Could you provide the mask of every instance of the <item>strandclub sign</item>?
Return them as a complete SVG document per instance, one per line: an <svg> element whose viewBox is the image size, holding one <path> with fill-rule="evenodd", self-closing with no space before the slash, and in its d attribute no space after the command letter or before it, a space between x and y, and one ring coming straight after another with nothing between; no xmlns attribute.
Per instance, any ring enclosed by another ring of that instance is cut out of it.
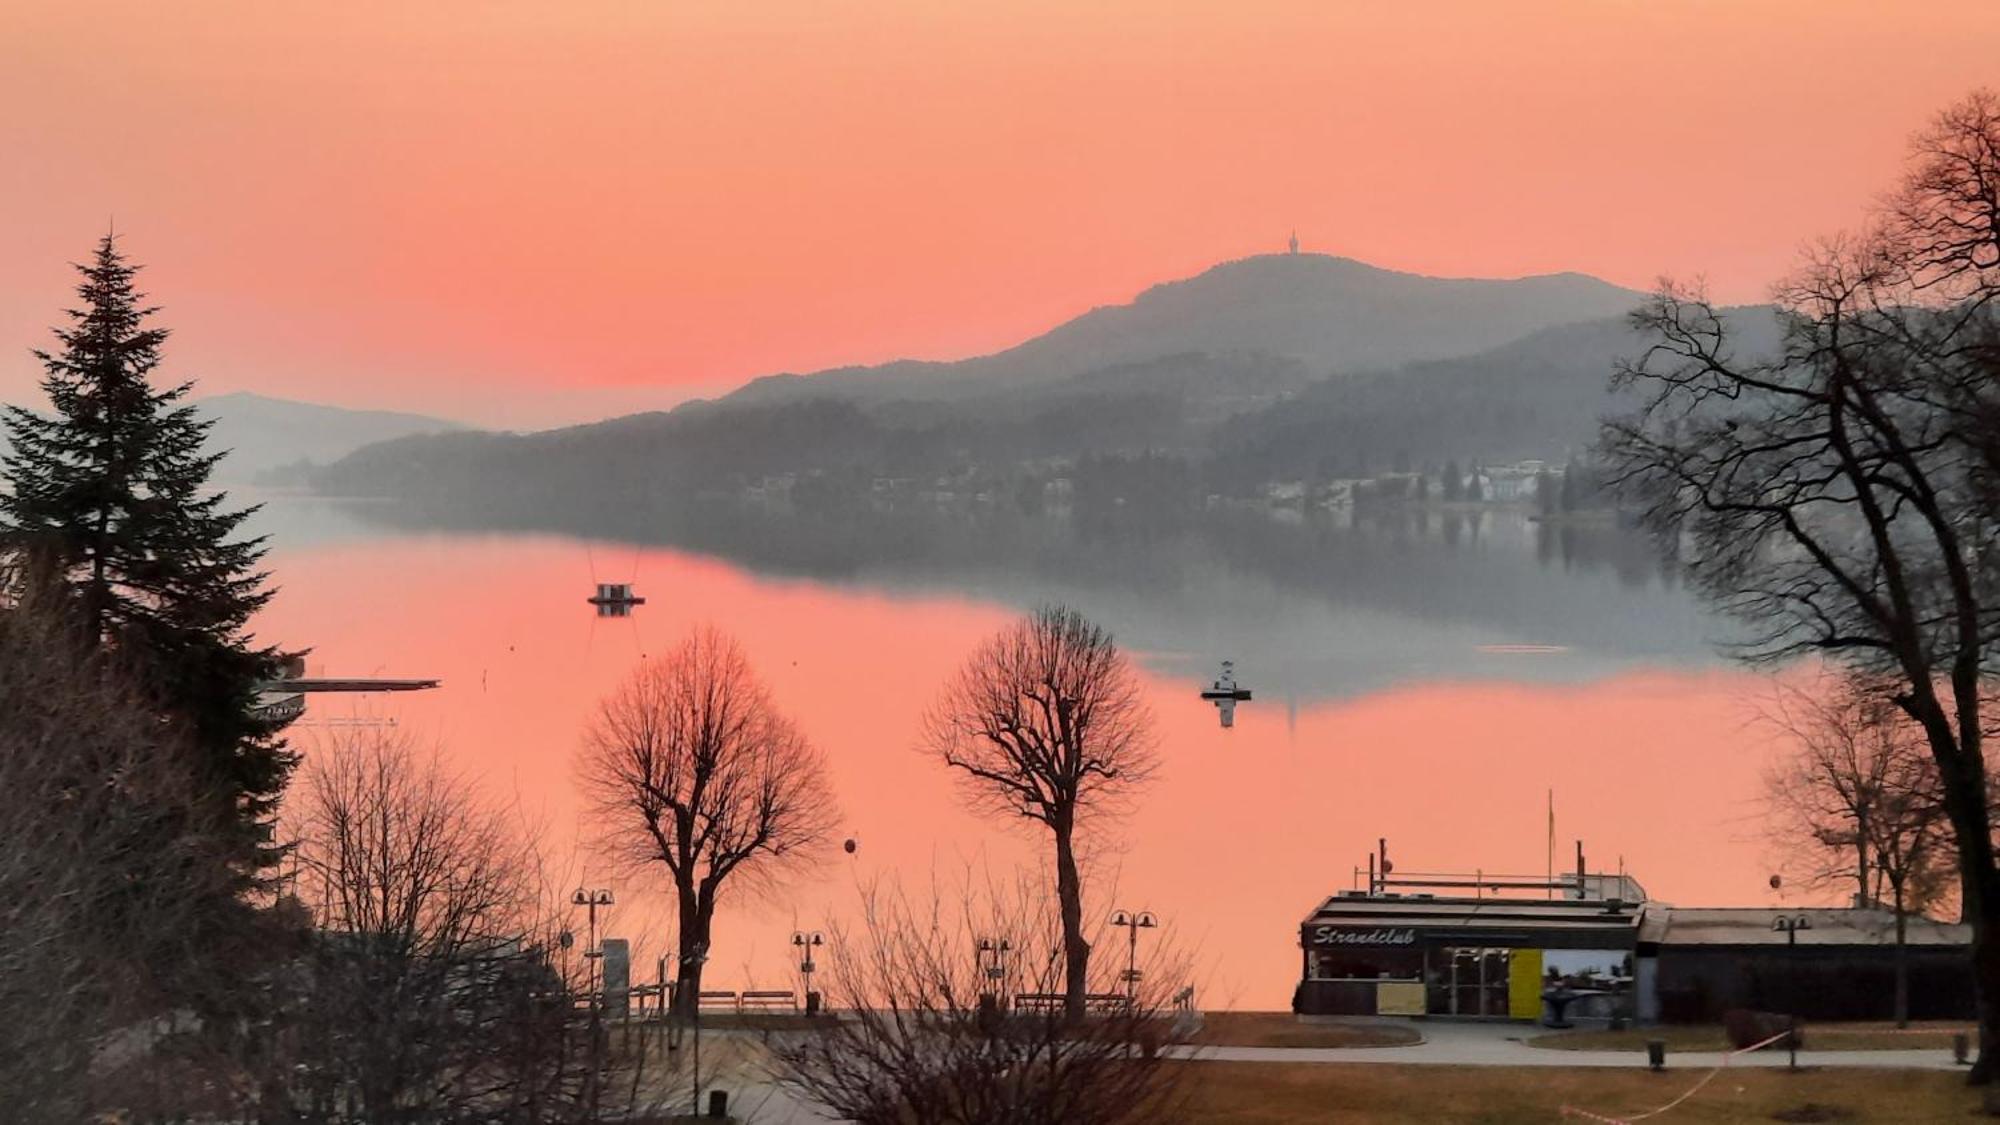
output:
<svg viewBox="0 0 2000 1125"><path fill-rule="evenodd" d="M1312 940L1315 945L1343 945L1396 946L1413 945L1416 941L1416 930L1408 927L1347 928L1330 926L1319 926L1314 929Z"/></svg>

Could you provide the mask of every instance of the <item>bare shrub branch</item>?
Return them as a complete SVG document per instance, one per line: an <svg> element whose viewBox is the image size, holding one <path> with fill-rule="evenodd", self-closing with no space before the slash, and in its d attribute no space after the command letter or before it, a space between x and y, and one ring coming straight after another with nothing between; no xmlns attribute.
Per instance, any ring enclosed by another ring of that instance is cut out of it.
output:
<svg viewBox="0 0 2000 1125"><path fill-rule="evenodd" d="M836 1116L865 1125L965 1125L1003 1121L1020 1125L1112 1125L1175 1120L1183 1109L1180 1082L1185 1067L1167 1049L1186 1042L1195 1025L1174 1003L1186 981L1186 966L1172 950L1153 946L1131 997L1112 991L1082 1019L1070 1019L1060 1007L1031 1001L1060 994L1067 975L1050 897L1025 878L1013 887L968 888L955 899L938 892L916 900L877 884L865 891L859 928L835 928L826 956L832 963L832 996L844 1015L820 1030L774 1037L772 1048L781 1084ZM1104 974L1100 988L1113 989L1112 975Z"/></svg>

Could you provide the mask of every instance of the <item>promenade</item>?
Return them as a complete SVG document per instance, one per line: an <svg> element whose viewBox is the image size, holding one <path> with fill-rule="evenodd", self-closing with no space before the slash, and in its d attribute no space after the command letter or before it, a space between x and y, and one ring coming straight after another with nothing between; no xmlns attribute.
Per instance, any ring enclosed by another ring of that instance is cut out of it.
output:
<svg viewBox="0 0 2000 1125"><path fill-rule="evenodd" d="M1524 1041L1542 1031L1522 1024L1409 1021L1425 1037L1422 1042L1405 1046L1317 1048L1211 1046L1176 1049L1176 1057L1215 1061L1245 1062L1523 1067L1644 1067L1647 1059L1641 1050L1591 1051L1536 1048ZM1800 1050L1800 1067L1840 1067L1957 1070L1949 1049L1928 1048L1913 1050ZM1724 1052L1670 1052L1666 1056L1669 1069L1708 1069L1722 1063ZM1785 1067L1789 1060L1786 1051L1769 1049L1733 1056L1729 1066Z"/></svg>

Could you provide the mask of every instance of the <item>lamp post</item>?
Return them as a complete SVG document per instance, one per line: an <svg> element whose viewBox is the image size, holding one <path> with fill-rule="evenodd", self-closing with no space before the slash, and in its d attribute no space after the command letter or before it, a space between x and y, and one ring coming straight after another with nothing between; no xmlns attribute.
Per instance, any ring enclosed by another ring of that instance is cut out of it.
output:
<svg viewBox="0 0 2000 1125"><path fill-rule="evenodd" d="M982 1007L990 1005L997 1014L999 1005L998 996L1007 972L1006 961L1012 950L1011 941L1005 938L981 937L976 940L975 955L976 973L987 982L981 993Z"/></svg>
<svg viewBox="0 0 2000 1125"><path fill-rule="evenodd" d="M573 892L571 901L573 905L586 907L587 913L587 943L583 955L589 968L589 1032L593 1056L603 1048L601 1021L602 996L599 981L602 954L597 937L597 911L600 906L608 907L614 903L612 892L608 888L590 889L579 887ZM590 1104L594 1104L597 1096L597 1068L593 1066L588 1079L587 1097ZM563 938L570 938L566 931Z"/></svg>
<svg viewBox="0 0 2000 1125"><path fill-rule="evenodd" d="M1774 919L1772 927L1774 932L1785 932L1788 939L1788 950L1795 951L1798 931L1812 929L1810 917L1802 913L1795 915L1780 915ZM1789 1067L1793 1070L1797 1069L1796 1055L1798 1038L1796 1029L1797 1021L1794 1015L1789 1017L1789 1025L1786 1037L1789 1054Z"/></svg>
<svg viewBox="0 0 2000 1125"><path fill-rule="evenodd" d="M588 920L587 943L583 954L590 966L592 1009L596 1009L600 1001L597 985L602 952L598 945L596 933L598 908L614 905L614 897L609 889L587 889L580 887L573 892L571 901L573 905L586 907Z"/></svg>
<svg viewBox="0 0 2000 1125"><path fill-rule="evenodd" d="M1112 925L1128 928L1128 966L1122 977L1127 986L1128 1001L1136 1000L1136 989L1141 975L1136 966L1136 952L1139 929L1156 927L1158 923L1156 916L1149 911L1131 912L1121 910L1114 912L1110 920Z"/></svg>
<svg viewBox="0 0 2000 1125"><path fill-rule="evenodd" d="M824 945L823 935L819 932L795 931L791 937L791 943L799 952L799 970L802 980L803 1002L808 1015L816 1015L818 1010L817 995L812 988L812 975L816 969L814 950Z"/></svg>

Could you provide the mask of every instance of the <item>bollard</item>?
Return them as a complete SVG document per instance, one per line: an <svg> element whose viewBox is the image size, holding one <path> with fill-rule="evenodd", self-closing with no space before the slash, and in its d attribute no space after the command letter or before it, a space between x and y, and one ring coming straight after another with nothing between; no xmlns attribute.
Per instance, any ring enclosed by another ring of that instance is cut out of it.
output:
<svg viewBox="0 0 2000 1125"><path fill-rule="evenodd" d="M709 1104L707 1116L712 1119L726 1119L728 1096L726 1091L717 1089L709 1091Z"/></svg>
<svg viewBox="0 0 2000 1125"><path fill-rule="evenodd" d="M822 1001L821 994L817 991L807 991L805 998L805 1014L809 1017L817 1016L822 1011Z"/></svg>
<svg viewBox="0 0 2000 1125"><path fill-rule="evenodd" d="M1953 1034L1952 1045L1952 1051L1955 1063L1959 1065L1967 1065L1969 1061L1969 1051L1970 1045L1968 1035L1962 1031Z"/></svg>
<svg viewBox="0 0 2000 1125"><path fill-rule="evenodd" d="M1663 1071L1665 1064L1666 1044L1663 1039L1648 1039L1646 1045L1647 1057L1650 1068L1654 1071Z"/></svg>

